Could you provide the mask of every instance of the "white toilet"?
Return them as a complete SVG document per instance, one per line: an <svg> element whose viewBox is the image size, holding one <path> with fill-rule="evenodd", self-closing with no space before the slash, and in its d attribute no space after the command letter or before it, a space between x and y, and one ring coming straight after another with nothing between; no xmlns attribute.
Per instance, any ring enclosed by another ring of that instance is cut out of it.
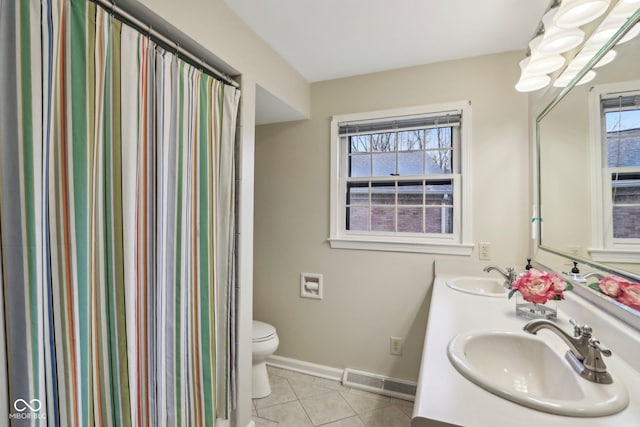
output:
<svg viewBox="0 0 640 427"><path fill-rule="evenodd" d="M253 320L252 347L252 379L253 383L252 388L252 398L262 398L267 396L271 393L271 389L268 375L266 367L266 358L274 353L279 345L279 341L275 327L264 322Z"/></svg>

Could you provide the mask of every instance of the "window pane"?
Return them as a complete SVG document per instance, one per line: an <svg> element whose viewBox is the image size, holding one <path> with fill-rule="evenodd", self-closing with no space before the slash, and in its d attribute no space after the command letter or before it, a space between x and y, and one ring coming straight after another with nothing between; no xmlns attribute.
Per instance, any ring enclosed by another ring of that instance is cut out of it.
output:
<svg viewBox="0 0 640 427"><path fill-rule="evenodd" d="M628 109L630 110L612 111L605 112L607 133L621 131L635 130L640 129L640 109Z"/></svg>
<svg viewBox="0 0 640 427"><path fill-rule="evenodd" d="M368 231L369 217L369 207L347 207L346 230L363 231Z"/></svg>
<svg viewBox="0 0 640 427"><path fill-rule="evenodd" d="M425 210L425 228L427 233L438 233L449 234L453 233L453 207L443 207L439 208L431 207L427 207Z"/></svg>
<svg viewBox="0 0 640 427"><path fill-rule="evenodd" d="M640 238L640 173L629 172L631 173L616 173L612 174L612 189L613 215L613 233L615 238Z"/></svg>
<svg viewBox="0 0 640 427"><path fill-rule="evenodd" d="M373 162L373 176L387 176L391 175L396 174L396 157L395 153L385 153L381 154L372 154Z"/></svg>
<svg viewBox="0 0 640 427"><path fill-rule="evenodd" d="M386 132L384 133L378 133L369 135L371 139L371 146L373 152L396 152L396 132Z"/></svg>
<svg viewBox="0 0 640 427"><path fill-rule="evenodd" d="M423 232L423 207L398 207L398 232Z"/></svg>
<svg viewBox="0 0 640 427"><path fill-rule="evenodd" d="M370 135L358 135L356 136L350 136L350 153L365 153L371 151L370 146Z"/></svg>
<svg viewBox="0 0 640 427"><path fill-rule="evenodd" d="M628 206L620 207L614 206L613 211L613 223L614 221L613 230L614 238L640 238L640 206Z"/></svg>
<svg viewBox="0 0 640 427"><path fill-rule="evenodd" d="M445 150L437 150L427 151L426 168L426 174L448 174L452 173L452 150L447 149Z"/></svg>
<svg viewBox="0 0 640 427"><path fill-rule="evenodd" d="M425 149L433 149L452 148L452 127L446 127L444 128L436 128L426 129L425 140Z"/></svg>
<svg viewBox="0 0 640 427"><path fill-rule="evenodd" d="M612 202L615 204L640 204L640 172L622 172L618 173L612 173L611 177L612 193Z"/></svg>
<svg viewBox="0 0 640 427"><path fill-rule="evenodd" d="M427 184L426 189L426 205L440 205L453 206L453 188L451 180L443 180L436 183L431 182Z"/></svg>
<svg viewBox="0 0 640 427"><path fill-rule="evenodd" d="M423 175L423 162L424 156L422 151L414 151L410 152L400 152L398 155L398 172L400 176L419 175Z"/></svg>
<svg viewBox="0 0 640 427"><path fill-rule="evenodd" d="M373 206L371 209L371 227L372 231L395 231L395 207L379 206Z"/></svg>
<svg viewBox="0 0 640 427"><path fill-rule="evenodd" d="M636 129L632 131L635 135L631 135L616 137L607 136L608 152L608 167L640 166L640 129Z"/></svg>
<svg viewBox="0 0 640 427"><path fill-rule="evenodd" d="M423 187L422 183L417 183L403 183L398 185L398 205L423 205Z"/></svg>
<svg viewBox="0 0 640 427"><path fill-rule="evenodd" d="M607 163L609 167L640 166L640 108L615 111L610 111L605 113L608 149L608 159Z"/></svg>
<svg viewBox="0 0 640 427"><path fill-rule="evenodd" d="M419 151L423 149L424 131L423 129L414 130L398 132L397 136L398 140L398 151Z"/></svg>
<svg viewBox="0 0 640 427"><path fill-rule="evenodd" d="M628 174L638 176L638 179L615 180L615 177L612 177L612 200L614 204L640 204L640 173L638 174Z"/></svg>
<svg viewBox="0 0 640 427"><path fill-rule="evenodd" d="M347 183L347 199L346 201L348 205L369 205L369 189L367 183Z"/></svg>
<svg viewBox="0 0 640 427"><path fill-rule="evenodd" d="M378 205L395 204L395 183L372 183L371 194L371 201L372 205Z"/></svg>
<svg viewBox="0 0 640 427"><path fill-rule="evenodd" d="M371 170L371 157L369 154L359 155L350 155L350 172L349 176L354 177L359 177L370 176Z"/></svg>

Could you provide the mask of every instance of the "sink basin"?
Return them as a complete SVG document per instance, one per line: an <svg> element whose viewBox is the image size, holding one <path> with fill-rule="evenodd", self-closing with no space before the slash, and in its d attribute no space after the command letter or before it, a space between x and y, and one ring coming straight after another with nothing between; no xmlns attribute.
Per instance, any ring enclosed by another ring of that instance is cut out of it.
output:
<svg viewBox="0 0 640 427"><path fill-rule="evenodd" d="M479 295L498 297L502 297L507 295L507 290L504 286L504 280L490 277L484 277L464 276L450 279L446 281L447 285L451 288L458 291Z"/></svg>
<svg viewBox="0 0 640 427"><path fill-rule="evenodd" d="M481 331L460 334L451 341L448 347L448 354L450 362L464 377L490 392L513 402L538 410L559 415L583 417L596 417L614 414L626 408L630 401L625 386L614 376L614 384L597 384L582 378L575 373L562 354L558 353L539 337L523 333L500 331Z"/></svg>

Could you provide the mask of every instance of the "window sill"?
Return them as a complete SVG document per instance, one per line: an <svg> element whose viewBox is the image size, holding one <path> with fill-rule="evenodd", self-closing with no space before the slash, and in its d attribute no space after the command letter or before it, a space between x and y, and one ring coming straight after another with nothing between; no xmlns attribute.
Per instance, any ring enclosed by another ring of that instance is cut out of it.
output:
<svg viewBox="0 0 640 427"><path fill-rule="evenodd" d="M602 262L629 263L636 264L640 258L640 250L632 249L603 249L589 248L588 251L593 261Z"/></svg>
<svg viewBox="0 0 640 427"><path fill-rule="evenodd" d="M474 250L474 245L469 243L438 242L413 241L408 239L404 240L399 239L391 241L378 238L355 238L352 237L348 238L330 238L328 240L332 249L348 249L397 252L424 253L447 255L470 256Z"/></svg>

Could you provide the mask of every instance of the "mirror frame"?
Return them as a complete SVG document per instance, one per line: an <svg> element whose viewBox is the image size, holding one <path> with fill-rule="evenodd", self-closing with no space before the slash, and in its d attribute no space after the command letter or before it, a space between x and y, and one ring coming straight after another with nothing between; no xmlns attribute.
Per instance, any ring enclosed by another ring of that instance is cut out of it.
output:
<svg viewBox="0 0 640 427"><path fill-rule="evenodd" d="M536 187L534 192L536 206L535 213L541 222L542 215L540 178L541 174L540 153L540 122L576 85L591 68L600 61L603 56L632 28L640 22L640 7L627 21L578 73L551 101L536 118L535 129L535 178L534 182ZM571 262L575 261L580 263L600 272L619 276L633 282L640 283L640 274L634 273L597 262L581 256L575 256L544 244L542 237L542 227L540 222L535 234L537 239L535 259L537 263L551 270L557 270L558 265L557 256L565 265L567 260ZM586 284L571 280L575 293L590 301L603 310L640 330L640 316L639 312L603 294L590 289ZM563 274L564 278L570 280Z"/></svg>

